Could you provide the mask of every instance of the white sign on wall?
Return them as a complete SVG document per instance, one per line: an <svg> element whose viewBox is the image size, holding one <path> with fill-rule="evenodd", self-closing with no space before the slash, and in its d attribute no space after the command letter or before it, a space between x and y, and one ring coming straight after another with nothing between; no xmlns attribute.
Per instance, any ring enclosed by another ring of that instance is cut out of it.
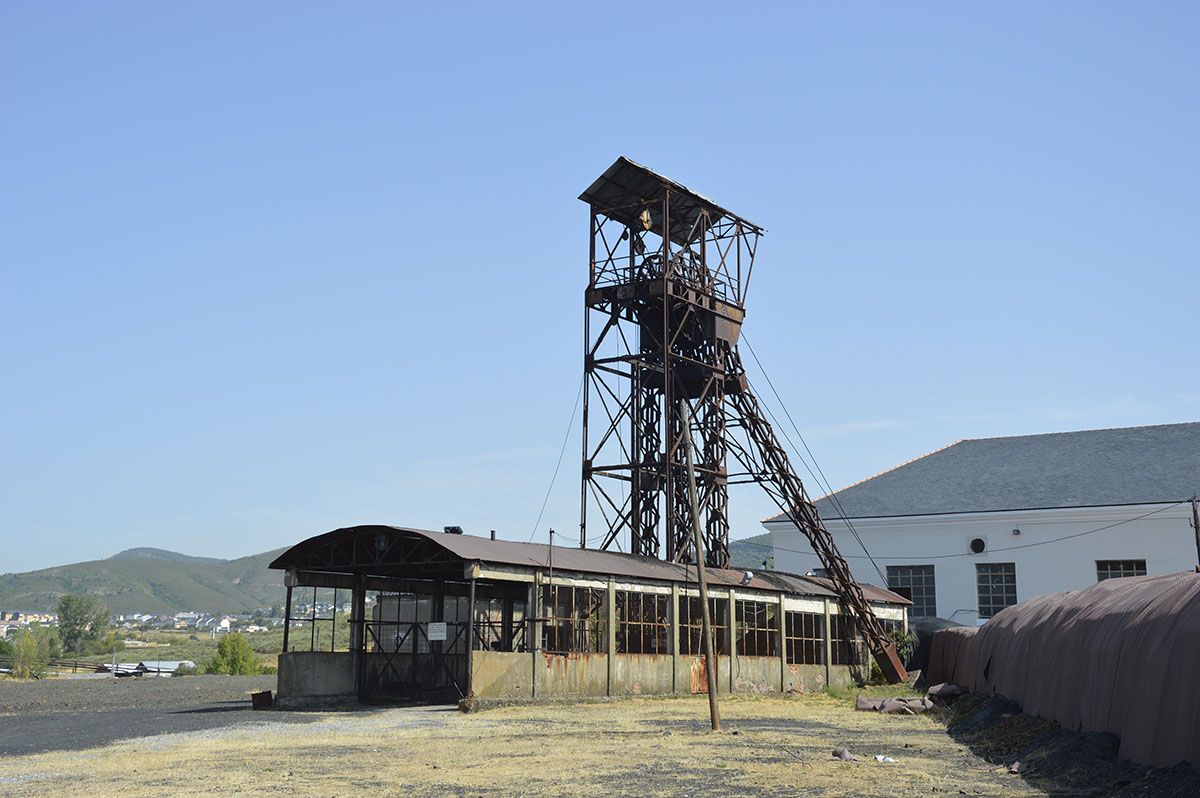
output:
<svg viewBox="0 0 1200 798"><path fill-rule="evenodd" d="M439 641L445 641L447 638L447 624L443 622L432 622L427 625L427 638L430 642Z"/></svg>

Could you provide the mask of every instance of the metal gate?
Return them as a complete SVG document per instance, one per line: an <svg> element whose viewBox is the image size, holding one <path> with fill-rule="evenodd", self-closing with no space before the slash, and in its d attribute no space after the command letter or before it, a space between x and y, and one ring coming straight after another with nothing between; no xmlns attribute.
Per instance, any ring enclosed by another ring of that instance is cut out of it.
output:
<svg viewBox="0 0 1200 798"><path fill-rule="evenodd" d="M457 701L467 693L468 625L467 599L463 597L426 595L411 593L379 593L368 620L364 620L364 648L359 657L358 690L360 700L366 702L409 701L439 702Z"/></svg>

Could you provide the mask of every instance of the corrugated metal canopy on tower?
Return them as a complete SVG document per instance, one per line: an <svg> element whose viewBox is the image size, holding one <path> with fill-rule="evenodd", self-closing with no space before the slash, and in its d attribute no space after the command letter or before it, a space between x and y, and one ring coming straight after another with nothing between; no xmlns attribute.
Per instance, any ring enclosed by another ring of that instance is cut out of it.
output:
<svg viewBox="0 0 1200 798"><path fill-rule="evenodd" d="M653 231L661 235L661 219L656 218L660 213L658 206L667 190L671 192L672 241L681 245L688 244L697 217L706 209L715 219L725 217L737 221L756 232L765 232L760 226L727 210L708 198L622 155L578 197L606 216L633 228L640 229L639 215L647 202L652 204Z"/></svg>

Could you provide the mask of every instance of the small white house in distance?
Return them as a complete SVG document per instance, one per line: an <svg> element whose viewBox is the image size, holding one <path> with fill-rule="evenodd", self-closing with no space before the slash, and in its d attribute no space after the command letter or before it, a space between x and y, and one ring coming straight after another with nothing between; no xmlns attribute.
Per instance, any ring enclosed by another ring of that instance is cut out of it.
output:
<svg viewBox="0 0 1200 798"><path fill-rule="evenodd" d="M1106 578L1193 570L1198 556L1190 499L1200 491L1200 423L1175 424L959 441L817 500L817 508L858 580L878 580L877 565L890 589L912 599L911 616L937 616L973 626L1007 606L1036 595L1084 588ZM804 536L781 515L767 519L778 570L802 574L822 568Z"/></svg>

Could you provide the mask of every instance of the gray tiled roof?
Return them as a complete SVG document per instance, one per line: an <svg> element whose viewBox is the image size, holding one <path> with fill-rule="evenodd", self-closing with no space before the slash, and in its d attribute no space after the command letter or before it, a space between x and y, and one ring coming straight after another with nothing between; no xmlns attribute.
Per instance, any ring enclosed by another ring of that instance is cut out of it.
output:
<svg viewBox="0 0 1200 798"><path fill-rule="evenodd" d="M851 518L1172 502L1183 501L1200 491L1200 422L968 440L960 441L836 492L843 511ZM826 496L815 502L823 517L836 519L840 515ZM768 521L782 520L778 514Z"/></svg>

